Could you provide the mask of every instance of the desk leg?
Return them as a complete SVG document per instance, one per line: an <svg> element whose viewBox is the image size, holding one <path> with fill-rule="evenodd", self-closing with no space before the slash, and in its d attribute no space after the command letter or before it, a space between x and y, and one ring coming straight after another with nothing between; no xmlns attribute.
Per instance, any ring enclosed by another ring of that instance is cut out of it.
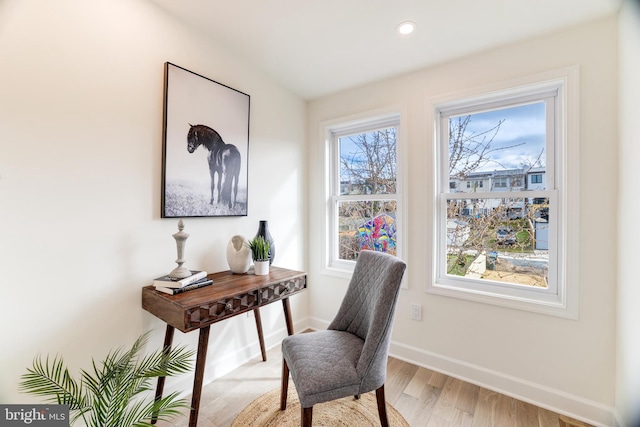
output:
<svg viewBox="0 0 640 427"><path fill-rule="evenodd" d="M163 352L166 354L171 351L172 344L175 328L172 326L167 324L163 349ZM155 397L155 402L159 401L162 397L164 386L165 381L165 377L158 377L157 387ZM152 415L151 423L154 424L157 422L157 413Z"/></svg>
<svg viewBox="0 0 640 427"><path fill-rule="evenodd" d="M199 407L201 395L204 372L206 361L209 334L210 330L210 326L206 326L200 329L198 348L192 397L191 412L190 411L189 427L197 427Z"/></svg>
<svg viewBox="0 0 640 427"><path fill-rule="evenodd" d="M262 325L260 312L259 308L255 308L257 309L254 309L254 316L255 318L258 335L261 351L262 356L262 360L266 362L267 360L267 356L264 341Z"/></svg>
<svg viewBox="0 0 640 427"><path fill-rule="evenodd" d="M283 305L284 313L286 324L288 335L293 335L294 333L293 323L291 313L290 305L289 300L288 298L284 298L282 301Z"/></svg>

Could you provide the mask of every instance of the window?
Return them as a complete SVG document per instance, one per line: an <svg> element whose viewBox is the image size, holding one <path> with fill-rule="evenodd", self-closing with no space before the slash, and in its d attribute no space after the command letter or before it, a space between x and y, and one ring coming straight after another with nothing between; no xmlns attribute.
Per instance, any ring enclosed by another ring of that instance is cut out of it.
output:
<svg viewBox="0 0 640 427"><path fill-rule="evenodd" d="M347 271L352 270L360 250L375 250L400 256L401 206L400 194L401 184L398 169L399 130L400 118L398 113L383 116L334 125L326 128L330 164L328 168L328 209L327 213L328 235L328 251L327 267ZM455 182L447 183L447 187L455 191Z"/></svg>
<svg viewBox="0 0 640 427"><path fill-rule="evenodd" d="M506 188L507 186L507 177L505 176L496 176L494 179L494 187L497 188Z"/></svg>
<svg viewBox="0 0 640 427"><path fill-rule="evenodd" d="M436 209L435 278L429 286L430 292L569 317L576 316L575 304L569 309L567 298L567 181L562 177L567 176L568 144L565 128L567 79L556 80L438 104L435 109L437 149L436 181L437 185ZM446 183L480 174L487 176L492 184L486 191L470 194L450 192ZM531 175L531 182L538 184L531 190L524 185L526 175L534 170L539 173Z"/></svg>
<svg viewBox="0 0 640 427"><path fill-rule="evenodd" d="M523 185L523 181L522 176L512 176L511 179L511 187L515 188L522 187Z"/></svg>

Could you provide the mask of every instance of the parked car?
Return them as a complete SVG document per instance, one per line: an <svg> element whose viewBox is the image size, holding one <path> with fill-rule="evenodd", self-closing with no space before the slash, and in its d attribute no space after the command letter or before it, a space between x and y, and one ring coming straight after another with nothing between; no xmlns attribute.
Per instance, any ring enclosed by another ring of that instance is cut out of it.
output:
<svg viewBox="0 0 640 427"><path fill-rule="evenodd" d="M497 229L496 234L496 242L503 245L512 245L516 243L516 235L513 228L506 226L502 226Z"/></svg>

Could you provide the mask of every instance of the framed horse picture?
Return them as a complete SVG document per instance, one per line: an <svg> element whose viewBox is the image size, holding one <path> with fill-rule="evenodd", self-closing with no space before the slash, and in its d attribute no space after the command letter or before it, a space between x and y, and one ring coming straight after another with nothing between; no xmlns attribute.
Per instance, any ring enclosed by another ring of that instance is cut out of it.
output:
<svg viewBox="0 0 640 427"><path fill-rule="evenodd" d="M165 65L164 121L161 217L167 218L234 216L246 216L248 200L248 156L250 96L237 90L168 62Z"/></svg>

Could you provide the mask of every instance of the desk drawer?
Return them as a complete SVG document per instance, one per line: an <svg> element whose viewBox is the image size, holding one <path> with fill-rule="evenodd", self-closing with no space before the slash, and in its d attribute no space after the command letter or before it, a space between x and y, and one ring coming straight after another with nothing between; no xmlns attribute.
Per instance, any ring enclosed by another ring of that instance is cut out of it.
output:
<svg viewBox="0 0 640 427"><path fill-rule="evenodd" d="M202 327L232 316L252 310L259 306L259 294L257 290L245 294L219 300L187 310L185 314L186 316L187 329L191 330Z"/></svg>
<svg viewBox="0 0 640 427"><path fill-rule="evenodd" d="M261 306L271 302L279 300L290 295L298 292L306 288L306 276L302 276L276 284L267 286L261 289Z"/></svg>

